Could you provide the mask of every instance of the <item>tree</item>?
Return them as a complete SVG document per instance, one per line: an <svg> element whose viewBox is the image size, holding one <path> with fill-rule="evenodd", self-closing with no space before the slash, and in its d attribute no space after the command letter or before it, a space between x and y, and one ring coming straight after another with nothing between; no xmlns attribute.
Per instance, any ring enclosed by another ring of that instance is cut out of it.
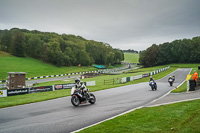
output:
<svg viewBox="0 0 200 133"><path fill-rule="evenodd" d="M16 30L15 32L14 30L13 37L11 45L11 53L15 56L21 57L25 57L25 39L24 35L20 30Z"/></svg>
<svg viewBox="0 0 200 133"><path fill-rule="evenodd" d="M113 53L112 51L108 53L106 57L106 65L113 65L114 63L114 55L115 57L114 51Z"/></svg>
<svg viewBox="0 0 200 133"><path fill-rule="evenodd" d="M38 58L38 60L41 56L41 51L43 42L40 38L39 35L32 35L29 39L26 46L27 46L26 49L26 51L27 55L28 55L34 58Z"/></svg>
<svg viewBox="0 0 200 133"><path fill-rule="evenodd" d="M114 63L122 63L120 62L124 60L124 56L123 52L117 49L115 49L114 52L115 54L114 59Z"/></svg>
<svg viewBox="0 0 200 133"><path fill-rule="evenodd" d="M140 53L140 57L139 62L146 67L150 67L156 65L157 61L156 63L157 59L158 51L158 46L155 44L154 44L146 50Z"/></svg>
<svg viewBox="0 0 200 133"><path fill-rule="evenodd" d="M10 31L6 30L3 32L2 31L1 42L0 40L1 44L0 42L0 48L1 50L6 52L10 52L10 48L12 37L12 35Z"/></svg>

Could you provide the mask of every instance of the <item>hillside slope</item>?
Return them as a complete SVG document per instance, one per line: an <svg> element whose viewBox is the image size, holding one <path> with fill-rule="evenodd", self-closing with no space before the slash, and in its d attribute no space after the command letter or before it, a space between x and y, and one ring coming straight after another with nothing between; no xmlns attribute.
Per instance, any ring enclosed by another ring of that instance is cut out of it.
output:
<svg viewBox="0 0 200 133"><path fill-rule="evenodd" d="M4 52L0 52L0 80L5 80L7 76L7 72L26 72L27 74L26 78L27 77L30 77L41 76L57 74L62 74L76 72L87 71L92 70L96 70L95 68L91 67L80 67L80 68L75 66L69 67L57 67L50 64L45 63L41 61L28 57L16 57Z"/></svg>
<svg viewBox="0 0 200 133"><path fill-rule="evenodd" d="M129 53L125 52L124 55L124 60L125 62L134 63L139 63L139 54L133 53Z"/></svg>

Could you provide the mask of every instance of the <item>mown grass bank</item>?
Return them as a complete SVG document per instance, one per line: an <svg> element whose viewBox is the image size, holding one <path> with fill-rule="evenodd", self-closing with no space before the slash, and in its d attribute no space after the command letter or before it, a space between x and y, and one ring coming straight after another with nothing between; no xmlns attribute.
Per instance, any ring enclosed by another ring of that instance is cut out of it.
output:
<svg viewBox="0 0 200 133"><path fill-rule="evenodd" d="M6 80L7 75L8 76L7 72L26 72L26 78L38 77L43 76L57 75L71 73L81 72L90 71L94 71L98 69L91 66L85 66L77 67L79 66L61 67L57 67L51 64L46 63L36 59L28 57L17 57L13 56L8 53L0 51L0 80ZM123 67L123 65L116 65L114 66L107 66L108 69L110 69L118 67Z"/></svg>
<svg viewBox="0 0 200 133"><path fill-rule="evenodd" d="M124 54L124 60L125 62L134 63L139 63L139 54L134 53L130 53L126 52Z"/></svg>
<svg viewBox="0 0 200 133"><path fill-rule="evenodd" d="M90 71L97 70L96 68L92 67L83 67L85 66L80 67L76 66L68 67L57 67L50 64L45 63L35 59L27 57L26 58L18 57L0 57L0 80L4 79L5 80L8 75L7 72L26 72L27 74L26 76L27 78L45 76L54 75L70 73L81 72L86 71Z"/></svg>
<svg viewBox="0 0 200 133"><path fill-rule="evenodd" d="M70 96L70 89L66 90L60 90L49 92L45 92L29 94L14 96L0 98L0 108L9 107L9 106L13 106L30 103L43 101L46 100L58 98L68 96ZM82 81L96 81L96 85L94 86L89 87L91 91L97 91L112 88L123 86L131 84L134 84L142 82L148 82L149 78L149 77L136 80L122 84L120 83L116 84L104 85L104 79L110 79L116 76L120 77L119 76L119 75L103 75L103 76L92 78L85 79ZM159 79L167 75L177 69L175 68L171 68L167 70L155 75L154 76L155 79ZM130 76L130 74L135 75L139 75L143 73L146 73L146 70L145 72L133 73L124 74L120 75L121 77L128 76L126 75ZM61 81L66 83L68 82L70 83L75 81L73 80L69 81ZM55 81L54 84L58 83L60 81ZM39 84L39 86L45 85L43 84ZM52 83L48 84L44 83L47 85L53 84ZM151 68L154 69L156 68ZM150 69L149 67L148 69Z"/></svg>
<svg viewBox="0 0 200 133"><path fill-rule="evenodd" d="M142 132L155 133L166 133L170 132L175 133L199 133L200 131L200 107L199 109L200 104L200 100L193 100L195 101L191 101L173 104L160 106L156 107L151 107L139 109L136 110L127 114L120 116L111 120L106 121L102 123L86 129L85 129L79 132L81 133L94 133L92 132L99 133L138 133Z"/></svg>

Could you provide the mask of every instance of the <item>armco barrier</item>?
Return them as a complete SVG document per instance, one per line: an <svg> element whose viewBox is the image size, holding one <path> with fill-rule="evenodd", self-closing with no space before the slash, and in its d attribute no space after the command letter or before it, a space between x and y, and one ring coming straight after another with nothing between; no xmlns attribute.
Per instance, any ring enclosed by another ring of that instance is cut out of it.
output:
<svg viewBox="0 0 200 133"><path fill-rule="evenodd" d="M150 76L154 75L161 72L170 68L170 66L154 71L153 72L141 75L134 76L130 77L125 77L121 79L121 83L123 83L131 81L138 79L144 78Z"/></svg>
<svg viewBox="0 0 200 133"><path fill-rule="evenodd" d="M38 77L26 78L26 80L38 79L45 78L59 77L62 76L68 76L78 74L92 73L97 73L101 71L99 70L97 71L90 71L82 72L70 73L57 75L43 76ZM7 81L3 81L1 82L5 82Z"/></svg>

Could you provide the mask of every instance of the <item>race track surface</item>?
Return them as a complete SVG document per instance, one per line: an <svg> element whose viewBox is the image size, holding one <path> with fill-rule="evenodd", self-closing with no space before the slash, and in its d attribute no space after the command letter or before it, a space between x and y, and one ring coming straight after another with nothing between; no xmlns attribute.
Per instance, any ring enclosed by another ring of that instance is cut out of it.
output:
<svg viewBox="0 0 200 133"><path fill-rule="evenodd" d="M0 133L55 133L71 132L98 122L114 116L124 112L146 104L162 96L184 81L187 75L190 71L190 69L178 69L171 74L171 76L175 75L176 79L173 87L170 87L168 81L167 83L168 76L156 81L158 86L158 91L151 91L151 89L147 82L115 88L94 92L97 99L97 103L93 105L87 104L81 105L78 107L74 107L71 103L71 97L67 97L35 103L6 108L0 109Z"/></svg>

